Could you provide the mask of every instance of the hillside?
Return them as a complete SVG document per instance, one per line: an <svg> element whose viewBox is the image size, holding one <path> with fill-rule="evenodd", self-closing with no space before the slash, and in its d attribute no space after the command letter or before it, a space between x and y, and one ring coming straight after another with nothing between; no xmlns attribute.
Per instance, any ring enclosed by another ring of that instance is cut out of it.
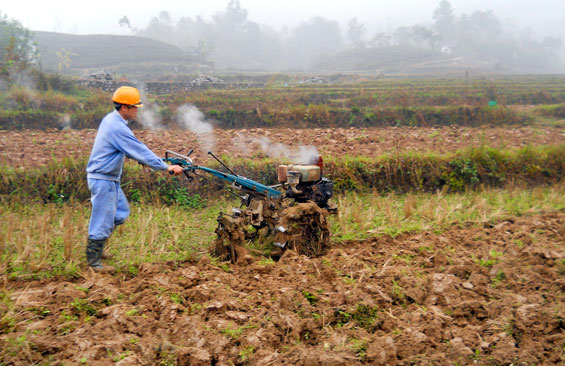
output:
<svg viewBox="0 0 565 366"><path fill-rule="evenodd" d="M377 48L367 48L353 49L337 53L328 57L320 58L314 65L314 69L322 70L330 72L343 71L378 71L384 73L422 73L445 72L463 70L490 71L493 69L493 64L484 61L465 59L447 54L438 51L424 50L410 47L392 46Z"/></svg>
<svg viewBox="0 0 565 366"><path fill-rule="evenodd" d="M176 46L153 39L136 36L110 35L81 35L36 31L35 38L38 45L42 66L44 70L79 75L103 69L114 73L133 74L140 76L147 74L154 76L210 71L213 67L212 63L199 64L188 54ZM428 73L470 70L488 72L494 70L493 64L484 61L465 59L435 51L418 49L412 47L390 46L389 47L353 49L322 57L312 64L313 70L329 72L358 71L388 73Z"/></svg>
<svg viewBox="0 0 565 366"><path fill-rule="evenodd" d="M183 51L175 46L152 39L134 36L106 35L77 35L49 32L35 31L35 38L39 49L42 67L47 70L51 70L74 74L79 74L93 70L106 69L114 71L124 71L137 68L141 71L146 71L151 67L156 65L174 67L180 67L188 65L191 61Z"/></svg>

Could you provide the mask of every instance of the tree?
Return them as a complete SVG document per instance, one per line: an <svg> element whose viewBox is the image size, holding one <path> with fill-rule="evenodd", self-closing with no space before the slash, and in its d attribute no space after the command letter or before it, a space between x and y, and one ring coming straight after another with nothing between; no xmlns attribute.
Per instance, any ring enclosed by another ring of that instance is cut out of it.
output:
<svg viewBox="0 0 565 366"><path fill-rule="evenodd" d="M170 41L173 40L175 31L170 15L167 11L161 11L157 17L152 17L146 29L137 32L138 35L158 40L169 43L174 43Z"/></svg>
<svg viewBox="0 0 565 366"><path fill-rule="evenodd" d="M310 63L320 56L329 55L339 52L343 49L343 42L337 21L332 21L319 17L315 17L306 22L302 22L292 33L287 42L287 53L289 56L290 65L302 68L310 66Z"/></svg>
<svg viewBox="0 0 565 366"><path fill-rule="evenodd" d="M434 28L436 32L443 41L448 43L452 41L454 36L456 25L456 19L453 10L449 1L445 0L441 0L438 6L435 10L433 15L434 23Z"/></svg>
<svg viewBox="0 0 565 366"><path fill-rule="evenodd" d="M437 40L437 35L430 29L424 26L420 25L414 25L409 27L405 26L398 27L395 31L393 35L396 44L402 46L406 46L420 48L428 48L433 50L435 47L435 43Z"/></svg>
<svg viewBox="0 0 565 366"><path fill-rule="evenodd" d="M215 64L220 67L251 68L257 67L262 56L261 41L261 33L260 26L256 23L247 20L247 10L242 9L238 0L230 0L224 11L217 12L213 17L214 33L214 50L212 57Z"/></svg>
<svg viewBox="0 0 565 366"><path fill-rule="evenodd" d="M456 40L454 49L458 55L466 57L495 61L500 61L504 59L512 59L508 53L510 42L504 39L502 28L498 19L490 9L486 11L476 11L470 15L462 14L457 24Z"/></svg>
<svg viewBox="0 0 565 366"><path fill-rule="evenodd" d="M9 79L11 71L21 71L32 65L38 65L38 55L37 48L34 42L32 33L27 29L23 27L19 21L9 18L5 15L0 14L0 78Z"/></svg>
<svg viewBox="0 0 565 366"><path fill-rule="evenodd" d="M378 34L377 32L369 42L369 46L373 48L378 48L387 47L391 45L391 37L387 34L383 32L379 32Z"/></svg>
<svg viewBox="0 0 565 366"><path fill-rule="evenodd" d="M66 69L70 68L71 62L71 57L75 56L79 56L77 54L65 49L61 49L60 51L55 51L56 56L58 61L58 69L60 73L64 70L62 69Z"/></svg>
<svg viewBox="0 0 565 366"><path fill-rule="evenodd" d="M123 27L127 27L127 28L131 29L131 25L128 17L126 16L124 16L118 20L118 22L119 26L123 28Z"/></svg>
<svg viewBox="0 0 565 366"><path fill-rule="evenodd" d="M494 14L492 10L488 10L486 11L476 11L469 16L465 15L462 16L459 22L459 33L463 39L467 39L471 37L480 41L481 42L489 42L498 38L502 32L502 28L498 19Z"/></svg>
<svg viewBox="0 0 565 366"><path fill-rule="evenodd" d="M357 48L365 46L362 40L363 35L366 33L366 28L364 24L359 22L355 16L348 23L348 28L347 35L348 33L348 38L353 48Z"/></svg>
<svg viewBox="0 0 565 366"><path fill-rule="evenodd" d="M553 52L555 52L562 48L563 44L563 43L562 39L555 37L547 36L543 39L542 43L544 47Z"/></svg>
<svg viewBox="0 0 565 366"><path fill-rule="evenodd" d="M411 27L412 37L417 43L420 48L425 48L426 42L432 51L435 47L435 43L437 39L437 35L430 29L424 26L420 25L415 25Z"/></svg>
<svg viewBox="0 0 565 366"><path fill-rule="evenodd" d="M216 23L226 28L232 28L247 21L247 17L248 13L247 10L241 8L239 0L230 0L224 12L219 12L214 15L213 18Z"/></svg>
<svg viewBox="0 0 565 366"><path fill-rule="evenodd" d="M181 17L177 23L175 30L175 45L176 45L186 52L189 58L201 62L206 62L213 51L214 47L214 35L213 24L208 23L199 16L197 16L194 20L189 17Z"/></svg>

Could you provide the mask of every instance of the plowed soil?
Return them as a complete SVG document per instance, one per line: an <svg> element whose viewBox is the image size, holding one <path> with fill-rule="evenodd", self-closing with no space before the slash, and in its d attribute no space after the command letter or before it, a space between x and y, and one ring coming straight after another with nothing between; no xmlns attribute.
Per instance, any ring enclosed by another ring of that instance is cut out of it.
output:
<svg viewBox="0 0 565 366"><path fill-rule="evenodd" d="M164 154L165 150L181 151L185 153L191 148L195 150L193 157L202 162L208 159L207 153L210 149L219 155L244 158L272 156L276 157L287 148L294 151L297 146L313 145L322 155L338 157L345 155L375 157L385 153L433 151L440 154L471 146L518 147L527 145L556 144L565 142L565 134L561 128L551 127L523 127L468 128L456 127L427 128L423 127L414 128L406 127L371 128L291 129L290 128L225 130L215 129L212 135L203 136L199 139L197 135L188 130L135 130L136 136L158 154ZM33 167L47 164L54 158L60 160L68 157L85 158L89 156L96 133L96 130L32 131L0 131L0 164L19 167Z"/></svg>
<svg viewBox="0 0 565 366"><path fill-rule="evenodd" d="M206 256L197 263L142 265L137 275L96 275L87 271L77 280L51 279L23 282L4 281L3 285L9 297L0 302L2 321L0 340L0 363L12 365L50 364L127 365L433 365L555 365L565 363L565 212L515 218L479 227L455 227L443 233L422 233L335 245L324 257L310 258L287 251L277 263L245 257L235 265L213 263Z"/></svg>

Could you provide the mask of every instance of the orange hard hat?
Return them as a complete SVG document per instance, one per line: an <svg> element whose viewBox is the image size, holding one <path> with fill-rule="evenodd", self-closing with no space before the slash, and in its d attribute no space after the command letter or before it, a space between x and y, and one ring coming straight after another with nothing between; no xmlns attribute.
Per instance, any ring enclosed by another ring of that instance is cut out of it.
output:
<svg viewBox="0 0 565 366"><path fill-rule="evenodd" d="M112 99L113 102L126 105L138 107L142 107L143 106L140 98L140 94L138 90L134 87L128 86L122 86L117 89L114 93Z"/></svg>

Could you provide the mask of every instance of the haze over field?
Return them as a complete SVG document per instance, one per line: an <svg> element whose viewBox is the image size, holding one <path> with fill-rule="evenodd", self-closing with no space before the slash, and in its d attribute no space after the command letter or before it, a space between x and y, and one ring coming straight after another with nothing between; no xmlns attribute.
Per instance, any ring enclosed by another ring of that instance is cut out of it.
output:
<svg viewBox="0 0 565 366"><path fill-rule="evenodd" d="M203 3L187 3L167 0L135 7L103 1L77 6L66 1L57 1L36 5L33 12L15 1L1 7L0 14L19 20L27 29L80 35L89 34L108 34L146 37L176 46L184 55L184 61L209 65L213 69L261 71L329 71L425 72L445 70L451 68L504 72L537 73L556 73L565 71L563 39L565 32L560 22L565 11L565 1L546 0L535 3L523 0L466 1L462 0L383 0L379 1L353 0L349 2L322 0L276 2L252 0L214 0ZM80 52L65 47L69 60L80 58Z"/></svg>

